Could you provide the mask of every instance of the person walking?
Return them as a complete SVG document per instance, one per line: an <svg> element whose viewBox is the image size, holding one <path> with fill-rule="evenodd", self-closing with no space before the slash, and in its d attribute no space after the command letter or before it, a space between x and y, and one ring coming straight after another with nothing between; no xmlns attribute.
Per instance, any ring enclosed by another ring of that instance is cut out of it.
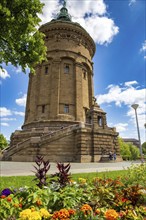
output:
<svg viewBox="0 0 146 220"><path fill-rule="evenodd" d="M113 158L112 152L110 150L109 155L109 160L112 160Z"/></svg>

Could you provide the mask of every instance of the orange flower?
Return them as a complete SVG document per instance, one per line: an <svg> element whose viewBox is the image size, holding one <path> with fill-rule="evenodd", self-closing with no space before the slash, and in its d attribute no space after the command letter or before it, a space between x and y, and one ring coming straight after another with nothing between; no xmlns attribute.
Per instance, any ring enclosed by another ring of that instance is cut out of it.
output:
<svg viewBox="0 0 146 220"><path fill-rule="evenodd" d="M68 211L70 215L74 215L75 214L75 210L71 209L68 210Z"/></svg>
<svg viewBox="0 0 146 220"><path fill-rule="evenodd" d="M96 209L95 212L95 214L98 214L96 215L100 214L101 211L98 209Z"/></svg>
<svg viewBox="0 0 146 220"><path fill-rule="evenodd" d="M36 203L38 206L42 205L42 201L41 200L37 200Z"/></svg>
<svg viewBox="0 0 146 220"><path fill-rule="evenodd" d="M81 211L86 215L90 214L92 210L91 206L87 204L85 204L81 207Z"/></svg>
<svg viewBox="0 0 146 220"><path fill-rule="evenodd" d="M52 217L53 219L62 220L68 220L70 215L68 210L66 209L61 209L61 210L54 212L53 216Z"/></svg>
<svg viewBox="0 0 146 220"><path fill-rule="evenodd" d="M11 197L7 197L7 201L10 202L12 201L12 198Z"/></svg>
<svg viewBox="0 0 146 220"><path fill-rule="evenodd" d="M117 212L113 209L110 209L106 211L105 216L106 220L116 220L118 217L119 216Z"/></svg>

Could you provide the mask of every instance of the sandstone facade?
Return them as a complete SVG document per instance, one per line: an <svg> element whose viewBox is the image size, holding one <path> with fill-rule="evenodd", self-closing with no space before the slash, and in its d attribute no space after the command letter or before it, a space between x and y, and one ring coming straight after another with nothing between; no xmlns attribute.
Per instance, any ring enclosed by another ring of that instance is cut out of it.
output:
<svg viewBox="0 0 146 220"><path fill-rule="evenodd" d="M95 52L95 43L88 33L78 24L72 22L68 16L67 10L64 5L57 19L45 24L41 26L40 31L45 34L45 43L47 47L47 59L40 65L36 66L36 75L30 73L25 116L25 120L21 131L16 131L12 134L11 139L10 147L5 151L3 159L17 161L34 161L38 154L43 155L52 162L60 161L63 162L97 162L111 151L117 153L117 160L121 160L117 138L118 134L114 128L108 128L106 120L106 113L98 105L94 97L93 84L93 64L92 59Z"/></svg>

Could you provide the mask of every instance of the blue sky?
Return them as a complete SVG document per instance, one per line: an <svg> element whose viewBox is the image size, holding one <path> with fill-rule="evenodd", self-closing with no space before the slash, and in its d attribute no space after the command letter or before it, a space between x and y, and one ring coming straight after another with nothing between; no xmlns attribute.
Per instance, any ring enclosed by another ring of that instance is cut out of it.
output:
<svg viewBox="0 0 146 220"><path fill-rule="evenodd" d="M140 130L141 142L143 143L146 139L144 124L146 121L146 42L146 0L67 0L67 6L68 10L72 17L72 21L80 23L89 33L96 43L96 52L93 59L94 65L94 91L97 101L100 106L107 114L107 118L108 126L115 127L121 137L133 138L137 138L137 132L135 120L135 112L130 106L135 103L139 104L139 107L137 111ZM20 129L23 124L24 118L26 98L28 83L28 74L21 73L21 67L15 68L10 63L7 67L4 63L3 66L5 72L0 71L1 101L1 132L8 140L12 132ZM61 6L59 0L42 0L45 5L43 11L43 15L40 16L42 20L42 24L50 21L59 10Z"/></svg>

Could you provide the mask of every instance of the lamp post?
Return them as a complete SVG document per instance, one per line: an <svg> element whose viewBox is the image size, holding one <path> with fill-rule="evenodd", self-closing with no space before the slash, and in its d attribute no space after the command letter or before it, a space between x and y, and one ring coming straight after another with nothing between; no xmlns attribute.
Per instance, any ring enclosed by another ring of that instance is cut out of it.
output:
<svg viewBox="0 0 146 220"><path fill-rule="evenodd" d="M141 159L142 162L143 157L142 152L142 148L140 136L139 126L138 121L137 112L137 108L140 106L138 104L134 104L130 106L135 110L136 121L137 127L138 136L139 142L139 147Z"/></svg>

